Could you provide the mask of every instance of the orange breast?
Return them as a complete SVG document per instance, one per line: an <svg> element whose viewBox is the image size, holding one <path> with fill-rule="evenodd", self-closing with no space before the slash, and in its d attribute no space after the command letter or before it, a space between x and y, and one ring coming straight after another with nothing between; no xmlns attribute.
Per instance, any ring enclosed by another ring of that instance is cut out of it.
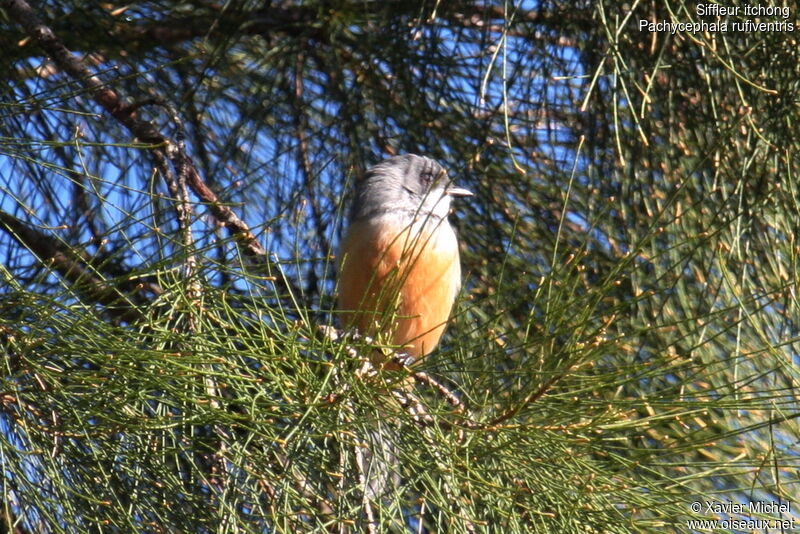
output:
<svg viewBox="0 0 800 534"><path fill-rule="evenodd" d="M395 216L388 215L366 221L359 221L351 226L343 242L339 286L339 307L344 313L345 326L354 326L363 334L388 340L393 344L403 347L402 351L416 359L430 353L436 346L445 329L455 297L460 287L460 266L457 242L452 229L446 220L433 219L411 226Z"/></svg>

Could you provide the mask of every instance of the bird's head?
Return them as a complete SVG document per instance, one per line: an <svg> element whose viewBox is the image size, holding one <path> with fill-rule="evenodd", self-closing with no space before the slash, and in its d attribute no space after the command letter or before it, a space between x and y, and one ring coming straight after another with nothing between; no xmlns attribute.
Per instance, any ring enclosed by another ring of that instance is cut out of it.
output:
<svg viewBox="0 0 800 534"><path fill-rule="evenodd" d="M364 179L359 186L353 212L354 220L392 212L408 212L415 215L445 218L449 211L451 198L472 195L470 191L454 186L443 167L433 160L429 158L412 154L408 154L387 159L369 169Z"/></svg>

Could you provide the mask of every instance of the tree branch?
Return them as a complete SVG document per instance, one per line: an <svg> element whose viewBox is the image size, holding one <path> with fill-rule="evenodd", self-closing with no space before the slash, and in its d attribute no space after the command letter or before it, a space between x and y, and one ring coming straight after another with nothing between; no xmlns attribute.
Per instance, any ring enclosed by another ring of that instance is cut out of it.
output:
<svg viewBox="0 0 800 534"><path fill-rule="evenodd" d="M40 258L43 263L48 263L65 279L72 283L83 297L93 303L101 303L114 318L130 323L141 319L142 315L138 307L131 299L133 294L140 292L146 287L139 283L130 294L123 293L115 286L104 280L90 264L90 258L86 255L82 255L51 237L29 226L10 214L0 211L0 229L4 230L18 242Z"/></svg>
<svg viewBox="0 0 800 534"><path fill-rule="evenodd" d="M206 204L217 221L231 233L247 255L266 261L266 252L248 226L227 206L223 204L217 196L204 182L191 159L170 139L157 130L150 122L139 117L136 110L142 105L132 105L123 101L119 94L93 74L83 61L69 51L63 43L48 26L41 22L25 0L3 0L0 4L25 30L53 60L58 67L82 85L97 103L126 128L140 141L153 145L153 150L162 153L171 163L175 169L185 173L188 183L195 194Z"/></svg>

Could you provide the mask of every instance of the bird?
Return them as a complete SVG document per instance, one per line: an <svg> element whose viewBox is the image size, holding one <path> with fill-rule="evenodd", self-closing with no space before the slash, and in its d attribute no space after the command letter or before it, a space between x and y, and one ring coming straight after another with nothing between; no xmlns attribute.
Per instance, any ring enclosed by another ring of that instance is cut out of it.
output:
<svg viewBox="0 0 800 534"><path fill-rule="evenodd" d="M388 359L383 351L377 358L384 368L394 369L418 361L435 349L444 333L455 300L461 286L461 271L458 240L448 218L452 198L474 196L471 191L454 185L441 165L430 158L413 154L390 157L368 169L363 179L358 182L346 232L341 245L338 307L346 327L372 339L391 344L395 349L394 356Z"/></svg>

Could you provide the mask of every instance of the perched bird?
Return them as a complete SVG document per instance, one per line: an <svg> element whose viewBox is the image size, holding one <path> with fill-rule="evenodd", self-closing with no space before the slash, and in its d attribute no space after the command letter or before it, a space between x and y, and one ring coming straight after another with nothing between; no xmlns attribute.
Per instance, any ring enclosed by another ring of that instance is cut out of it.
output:
<svg viewBox="0 0 800 534"><path fill-rule="evenodd" d="M429 354L437 345L444 331L461 282L461 273L457 237L447 219L452 197L472 196L470 191L452 185L444 169L430 158L409 154L390 158L372 167L358 184L347 232L342 244L340 257L339 308L343 313L345 327L354 327L363 335L395 345L401 361L410 362Z"/></svg>

